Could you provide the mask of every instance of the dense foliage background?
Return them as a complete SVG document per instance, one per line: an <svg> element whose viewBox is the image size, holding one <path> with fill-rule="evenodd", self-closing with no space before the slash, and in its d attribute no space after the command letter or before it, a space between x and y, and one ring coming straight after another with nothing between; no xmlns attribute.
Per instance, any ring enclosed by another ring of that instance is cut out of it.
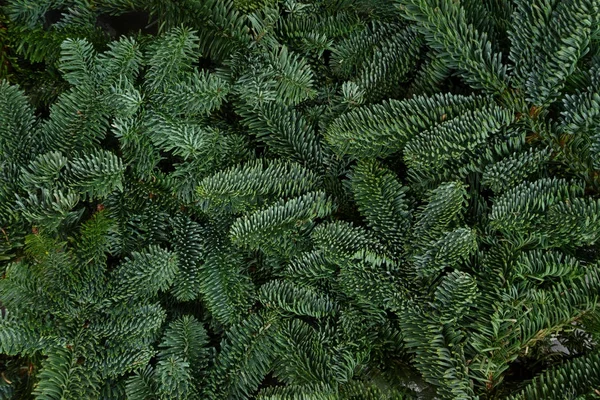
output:
<svg viewBox="0 0 600 400"><path fill-rule="evenodd" d="M600 397L599 311L600 165L600 0L4 0L0 18L0 398L29 399L418 399L589 399Z"/></svg>

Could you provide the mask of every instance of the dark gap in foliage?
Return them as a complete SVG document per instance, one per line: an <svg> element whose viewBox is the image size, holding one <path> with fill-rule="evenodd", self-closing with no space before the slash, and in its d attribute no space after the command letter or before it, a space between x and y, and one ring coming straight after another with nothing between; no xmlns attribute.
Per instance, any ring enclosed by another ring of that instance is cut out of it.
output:
<svg viewBox="0 0 600 400"><path fill-rule="evenodd" d="M576 249L574 256L582 261L587 262L591 264L595 262L600 254L600 246L597 244L593 245L583 246Z"/></svg>
<svg viewBox="0 0 600 400"><path fill-rule="evenodd" d="M282 382L271 372L264 378L262 382L257 391L257 392L264 388L271 387L276 387L281 386L285 383L283 382Z"/></svg>
<svg viewBox="0 0 600 400"><path fill-rule="evenodd" d="M58 99L59 95L69 89L70 85L64 80L56 67L39 62L33 63L22 57L19 57L19 64L23 71L17 74L16 79L19 83L20 87L27 93L29 100L36 110L36 113L42 118L49 118L50 105Z"/></svg>
<svg viewBox="0 0 600 400"><path fill-rule="evenodd" d="M158 167L162 173L170 173L176 170L176 165L179 160L178 158L174 157L172 157L169 153L160 151L161 157L161 159L158 165Z"/></svg>
<svg viewBox="0 0 600 400"><path fill-rule="evenodd" d="M118 138L111 132L110 128L108 128L105 134L100 143L101 147L105 149L109 150L120 156L122 156L121 146Z"/></svg>
<svg viewBox="0 0 600 400"><path fill-rule="evenodd" d="M532 368L531 364L526 360L519 358L509 365L509 369L507 371L505 379L508 384L526 381L530 380L537 375L540 371L544 369L543 366L539 366L536 368Z"/></svg>
<svg viewBox="0 0 600 400"><path fill-rule="evenodd" d="M328 49L323 52L323 64L329 66L332 55L332 51Z"/></svg>
<svg viewBox="0 0 600 400"><path fill-rule="evenodd" d="M154 36L158 34L158 24L150 18L149 12L143 11L131 11L119 15L103 14L98 15L96 21L96 26L102 28L112 39L116 39L122 36L134 34L140 32L143 34L153 35Z"/></svg>
<svg viewBox="0 0 600 400"><path fill-rule="evenodd" d="M43 24L43 28L46 30L50 29L53 25L59 22L67 11L65 8L56 8L54 9L48 10L44 15L43 20L44 20Z"/></svg>
<svg viewBox="0 0 600 400"><path fill-rule="evenodd" d="M107 271L109 272L115 270L118 266L121 261L121 256L117 254L106 253L107 261L106 260Z"/></svg>
<svg viewBox="0 0 600 400"><path fill-rule="evenodd" d="M209 58L208 57L204 57L200 56L196 63L195 63L198 68L203 69L210 69L214 68L216 64Z"/></svg>

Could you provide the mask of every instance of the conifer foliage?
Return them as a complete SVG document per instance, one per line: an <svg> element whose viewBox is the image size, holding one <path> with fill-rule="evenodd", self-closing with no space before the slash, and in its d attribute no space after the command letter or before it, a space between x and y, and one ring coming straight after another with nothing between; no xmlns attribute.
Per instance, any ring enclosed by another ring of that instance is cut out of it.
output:
<svg viewBox="0 0 600 400"><path fill-rule="evenodd" d="M2 37L10 37L10 61L20 65L18 73L0 84L0 399L257 399L263 400L454 399L591 399L600 396L600 311L600 0L303 0L59 0L7 0L1 4Z"/></svg>

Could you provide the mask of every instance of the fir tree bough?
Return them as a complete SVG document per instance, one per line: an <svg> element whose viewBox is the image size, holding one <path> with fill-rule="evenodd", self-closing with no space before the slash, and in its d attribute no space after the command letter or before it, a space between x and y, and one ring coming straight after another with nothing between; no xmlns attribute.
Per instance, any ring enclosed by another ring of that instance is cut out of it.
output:
<svg viewBox="0 0 600 400"><path fill-rule="evenodd" d="M260 399L264 400L477 399L592 399L600 396L600 312L600 0L383 0L377 1L175 0L5 0L0 7L0 63L0 111L0 399Z"/></svg>

